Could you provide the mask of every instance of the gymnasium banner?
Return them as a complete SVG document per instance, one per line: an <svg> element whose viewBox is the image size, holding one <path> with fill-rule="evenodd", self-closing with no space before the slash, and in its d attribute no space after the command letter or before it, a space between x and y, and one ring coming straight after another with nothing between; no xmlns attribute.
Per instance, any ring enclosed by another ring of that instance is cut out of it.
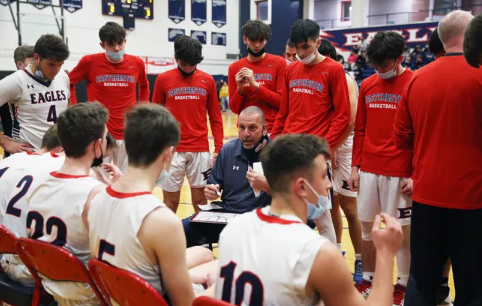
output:
<svg viewBox="0 0 482 306"><path fill-rule="evenodd" d="M172 69L175 67L174 62L174 58L170 57L140 57L145 61L146 65L146 73L149 74L159 74Z"/></svg>
<svg viewBox="0 0 482 306"><path fill-rule="evenodd" d="M71 13L83 8L83 0L63 0L63 4L65 9Z"/></svg>
<svg viewBox="0 0 482 306"><path fill-rule="evenodd" d="M213 45L226 46L226 33L222 33L212 32L212 36L211 43Z"/></svg>
<svg viewBox="0 0 482 306"><path fill-rule="evenodd" d="M207 33L208 32L204 31L191 30L191 37L199 41L200 43L205 45L207 40Z"/></svg>
<svg viewBox="0 0 482 306"><path fill-rule="evenodd" d="M175 41L177 37L184 35L185 35L185 30L183 29L179 29L169 28L168 31L168 38L170 42L174 42Z"/></svg>
<svg viewBox="0 0 482 306"><path fill-rule="evenodd" d="M8 6L9 1L10 3L14 3L16 1L14 0L0 0L0 5L7 6Z"/></svg>
<svg viewBox="0 0 482 306"><path fill-rule="evenodd" d="M169 0L168 3L168 15L169 19L170 19L177 24L185 20L185 0Z"/></svg>
<svg viewBox="0 0 482 306"><path fill-rule="evenodd" d="M191 20L199 26L203 24L207 21L207 5L206 0L191 0Z"/></svg>
<svg viewBox="0 0 482 306"><path fill-rule="evenodd" d="M431 33L437 28L438 22L424 22L420 23L402 24L384 26L370 27L333 30L320 30L320 37L328 39L340 52L347 52L354 48L352 47L358 45L363 34L369 43L379 31L394 31L400 33L405 39L406 43L409 48L414 48L418 45L424 46L428 43Z"/></svg>
<svg viewBox="0 0 482 306"><path fill-rule="evenodd" d="M52 0L27 0L27 3L34 5L37 9L42 9L46 7L46 5L50 5L52 4Z"/></svg>
<svg viewBox="0 0 482 306"><path fill-rule="evenodd" d="M219 28L227 24L227 18L226 7L227 1L225 0L212 0L212 22Z"/></svg>

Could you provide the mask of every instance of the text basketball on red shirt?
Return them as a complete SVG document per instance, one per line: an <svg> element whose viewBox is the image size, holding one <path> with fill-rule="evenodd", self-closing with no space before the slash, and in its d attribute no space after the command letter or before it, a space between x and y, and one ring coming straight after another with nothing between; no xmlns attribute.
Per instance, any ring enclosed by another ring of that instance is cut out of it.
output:
<svg viewBox="0 0 482 306"><path fill-rule="evenodd" d="M413 74L414 73L407 69L398 76L385 80L375 74L366 79L362 82L359 94L357 111L355 125L355 132L353 142L352 166L360 166L362 171L380 175L399 177L410 177L412 174L412 161L413 155L411 151L400 150L396 148L392 137L393 131L393 125L398 106L400 102L403 91Z"/></svg>
<svg viewBox="0 0 482 306"><path fill-rule="evenodd" d="M137 100L136 93L137 83L139 83L139 102L149 102L149 85L146 73L145 64L140 57L125 54L122 63L111 63L106 57L105 53L100 53L85 56L80 60L78 64L70 73L71 103L76 105L75 84L84 79L87 81L88 102L98 101L109 110L109 119L107 126L110 133L115 139L122 140L124 128L124 115L128 109L136 104Z"/></svg>
<svg viewBox="0 0 482 306"><path fill-rule="evenodd" d="M209 119L214 139L215 153L218 153L223 145L223 125L215 83L213 77L202 71L198 70L191 76L185 77L176 68L161 74L157 77L152 98L152 102L166 106L176 119L179 121L181 129L181 139L176 151L181 152L209 152L208 131L206 112L209 114Z"/></svg>
<svg viewBox="0 0 482 306"><path fill-rule="evenodd" d="M280 107L285 73L287 66L286 60L279 56L266 54L264 58L257 62L252 62L248 61L247 57L241 59L231 64L228 71L229 101L230 108L235 114L239 114L242 110L250 106L256 106L262 109L266 118L266 122L268 126L268 132L271 131ZM245 85L243 95L240 95L237 90L236 75L242 68L248 68L252 70L257 83L260 85L257 91L249 85L247 81Z"/></svg>
<svg viewBox="0 0 482 306"><path fill-rule="evenodd" d="M306 65L300 62L291 63L287 68L281 107L272 132L273 137L283 134L296 134L303 133L315 135L326 139L331 148L338 144L349 125L350 115L350 103L347 83L344 69L339 63L329 58L325 59L316 65Z"/></svg>

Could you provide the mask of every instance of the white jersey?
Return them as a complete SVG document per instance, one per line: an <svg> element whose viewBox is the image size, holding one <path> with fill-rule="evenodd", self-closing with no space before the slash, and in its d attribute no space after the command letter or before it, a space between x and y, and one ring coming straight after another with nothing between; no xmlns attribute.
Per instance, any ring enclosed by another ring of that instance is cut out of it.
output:
<svg viewBox="0 0 482 306"><path fill-rule="evenodd" d="M138 237L138 233L146 216L154 210L160 207L167 208L156 196L149 192L141 193L122 193L115 191L109 186L94 197L90 205L88 216L90 243L90 247L92 258L96 258L105 261L118 268L126 270L138 275L154 287L158 292L162 294L163 290L161 282L160 267L156 264L151 263L139 241Z"/></svg>
<svg viewBox="0 0 482 306"><path fill-rule="evenodd" d="M86 267L90 258L88 231L83 222L82 214L89 195L93 189L101 183L90 176L75 176L52 172L46 180L37 187L28 198L29 208L27 227L29 237L54 244L65 248L79 259ZM58 298L70 300L91 300L96 298L88 284L69 282L56 282L44 279L42 283L48 292Z"/></svg>
<svg viewBox="0 0 482 306"><path fill-rule="evenodd" d="M219 241L219 265L220 269L216 285L216 298L238 305L260 305L269 306L295 305L299 306L316 305L321 301L319 296L310 298L306 295L305 287L316 257L322 245L328 240L312 230L297 217L290 215L274 216L269 214L270 206L245 214L232 220L221 233Z"/></svg>
<svg viewBox="0 0 482 306"><path fill-rule="evenodd" d="M57 75L53 81L44 81L34 76L29 67L11 74L0 81L0 106L8 102L11 103L11 107L13 119L12 137L15 141L28 143L37 150L41 147L42 139L48 128L57 122L57 116L67 108L68 100L70 97L70 81L68 76L62 69Z"/></svg>
<svg viewBox="0 0 482 306"><path fill-rule="evenodd" d="M5 214L10 193L15 187L21 178L24 170L33 164L37 164L37 161L43 157L39 154L27 152L11 155L11 156L0 161L0 223L3 223L3 218Z"/></svg>
<svg viewBox="0 0 482 306"><path fill-rule="evenodd" d="M54 153L50 152L42 155L30 155L23 158L24 153L19 153L5 159L5 161L12 158L21 159L27 166L19 172L20 176L8 192L5 208L7 212L4 217L2 224L12 232L17 237L27 237L27 233L26 226L29 209L27 201L29 194L33 191L48 177L50 172L59 170L62 166L65 160L65 156L59 156ZM32 277L17 255L9 254L5 254L1 260L1 264L3 268L11 277L25 284L33 282ZM0 184L3 185L3 180Z"/></svg>
<svg viewBox="0 0 482 306"><path fill-rule="evenodd" d="M35 162L30 164L20 172L20 175L16 182L13 183L13 187L8 193L6 204L6 211L7 211L2 224L8 228L17 238L27 237L26 225L29 208L27 201L29 196L41 183L45 181L51 172L59 170L62 166L65 160L65 156L60 156L54 153L50 152L37 157L36 159L34 155L29 155ZM18 154L16 154L11 157L14 157Z"/></svg>

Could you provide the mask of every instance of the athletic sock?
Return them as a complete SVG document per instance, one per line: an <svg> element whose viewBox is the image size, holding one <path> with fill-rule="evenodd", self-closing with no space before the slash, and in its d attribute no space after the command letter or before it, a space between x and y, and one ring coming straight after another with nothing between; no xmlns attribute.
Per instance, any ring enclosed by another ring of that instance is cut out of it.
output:
<svg viewBox="0 0 482 306"><path fill-rule="evenodd" d="M337 246L341 252L342 249L342 243L337 243Z"/></svg>
<svg viewBox="0 0 482 306"><path fill-rule="evenodd" d="M361 261L362 259L362 258L361 254L355 254L355 258L357 261Z"/></svg>
<svg viewBox="0 0 482 306"><path fill-rule="evenodd" d="M363 279L367 281L373 282L374 278L374 274L376 273L372 272L363 272Z"/></svg>
<svg viewBox="0 0 482 306"><path fill-rule="evenodd" d="M405 287L407 287L408 280L409 276L407 275L398 274L397 280L397 284L401 285Z"/></svg>

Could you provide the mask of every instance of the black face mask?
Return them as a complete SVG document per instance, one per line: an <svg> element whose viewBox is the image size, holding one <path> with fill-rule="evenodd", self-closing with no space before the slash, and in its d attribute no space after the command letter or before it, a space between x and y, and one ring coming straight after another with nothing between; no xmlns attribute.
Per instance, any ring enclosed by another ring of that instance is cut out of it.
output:
<svg viewBox="0 0 482 306"><path fill-rule="evenodd" d="M194 74L197 69L195 69L191 72L189 73L187 73L184 71L178 66L178 69L184 77L188 77Z"/></svg>
<svg viewBox="0 0 482 306"><path fill-rule="evenodd" d="M91 167L96 167L100 166L103 162L103 153L102 148L100 148L101 150L101 156L99 158L95 157L94 159ZM94 155L95 153L95 148L94 150Z"/></svg>
<svg viewBox="0 0 482 306"><path fill-rule="evenodd" d="M254 52L253 50L248 47L247 52L251 55L255 57L259 57L263 55L265 52L265 48L264 48L258 52Z"/></svg>
<svg viewBox="0 0 482 306"><path fill-rule="evenodd" d="M247 149L243 147L243 151L247 158L250 163L256 161L264 141L268 139L268 136L266 135L262 135L260 139L256 145L252 148L251 149Z"/></svg>

